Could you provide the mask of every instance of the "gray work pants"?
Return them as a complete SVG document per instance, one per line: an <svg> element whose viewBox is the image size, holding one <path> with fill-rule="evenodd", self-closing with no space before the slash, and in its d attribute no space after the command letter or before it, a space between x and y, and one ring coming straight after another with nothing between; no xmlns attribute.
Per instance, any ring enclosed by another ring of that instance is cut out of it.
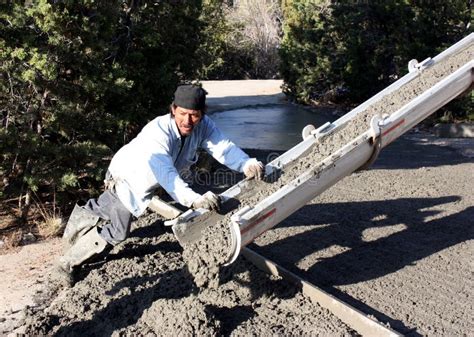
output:
<svg viewBox="0 0 474 337"><path fill-rule="evenodd" d="M132 218L132 215L119 199L114 188L111 188L102 193L97 199L89 199L83 207L101 218L107 221L107 222L102 228L99 235L110 244L115 245L125 240L129 236Z"/></svg>

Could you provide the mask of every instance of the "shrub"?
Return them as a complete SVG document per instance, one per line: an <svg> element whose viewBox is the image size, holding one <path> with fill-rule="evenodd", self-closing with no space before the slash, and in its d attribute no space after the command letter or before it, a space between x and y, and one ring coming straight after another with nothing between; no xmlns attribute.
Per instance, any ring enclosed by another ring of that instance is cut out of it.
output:
<svg viewBox="0 0 474 337"><path fill-rule="evenodd" d="M19 218L26 219L33 192L37 193L40 199L50 199L54 192L60 205L95 191L103 177L111 154L131 139L144 124L158 114L166 113L177 82L193 77L199 62L195 54L201 40L199 33L203 25L200 19L201 1L57 1L38 0L33 5L30 1L2 3L0 15L0 123L0 180L2 207L6 206L4 200L14 200L20 207Z"/></svg>
<svg viewBox="0 0 474 337"><path fill-rule="evenodd" d="M311 103L332 102L357 104L372 96L406 73L408 60L415 58L421 61L427 57L434 56L442 50L459 40L469 32L468 24L472 15L469 2L457 0L425 2L421 1L339 2L324 0L295 0L286 2L284 34L281 50L282 65L281 71L285 84L285 92L300 102Z"/></svg>

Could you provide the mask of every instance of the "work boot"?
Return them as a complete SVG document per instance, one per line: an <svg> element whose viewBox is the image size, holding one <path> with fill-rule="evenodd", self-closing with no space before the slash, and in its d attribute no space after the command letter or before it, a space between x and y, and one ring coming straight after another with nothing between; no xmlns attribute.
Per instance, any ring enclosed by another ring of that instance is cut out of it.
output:
<svg viewBox="0 0 474 337"><path fill-rule="evenodd" d="M105 250L108 244L99 234L97 226L95 227L77 239L73 246L69 248L63 256L59 260L57 265L56 272L60 282L69 287L73 285L74 281L73 275L74 267L78 267L84 262L93 256L98 254Z"/></svg>
<svg viewBox="0 0 474 337"><path fill-rule="evenodd" d="M63 235L63 243L66 250L73 246L76 240L89 231L92 227L96 226L99 220L98 216L87 210L83 206L76 204L70 216Z"/></svg>

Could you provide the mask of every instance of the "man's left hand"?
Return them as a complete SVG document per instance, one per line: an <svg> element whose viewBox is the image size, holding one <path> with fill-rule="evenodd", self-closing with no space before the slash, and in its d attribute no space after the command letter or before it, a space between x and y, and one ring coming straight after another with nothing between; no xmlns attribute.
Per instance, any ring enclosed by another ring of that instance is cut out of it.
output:
<svg viewBox="0 0 474 337"><path fill-rule="evenodd" d="M261 180L263 175L263 163L259 161L255 158L251 158L244 164L243 171L246 177L249 178L254 178L257 180Z"/></svg>

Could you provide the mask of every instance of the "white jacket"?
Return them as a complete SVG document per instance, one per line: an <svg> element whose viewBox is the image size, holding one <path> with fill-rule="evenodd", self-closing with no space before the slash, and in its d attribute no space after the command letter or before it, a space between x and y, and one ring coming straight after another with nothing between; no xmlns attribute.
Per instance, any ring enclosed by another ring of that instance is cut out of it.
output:
<svg viewBox="0 0 474 337"><path fill-rule="evenodd" d="M184 138L184 144L182 144L181 137L174 119L169 114L155 118L145 126L135 139L120 149L114 156L108 169L116 183L115 187L118 197L131 213L136 216L140 216L145 210L153 195L153 191L159 186L163 187L173 199L189 208L200 195L192 190L180 175L189 171L190 166L198 160L197 149L201 148L205 150L219 162L234 170L242 172L244 164L250 159L246 154L219 131L212 120L205 115L194 129L190 135Z"/></svg>

